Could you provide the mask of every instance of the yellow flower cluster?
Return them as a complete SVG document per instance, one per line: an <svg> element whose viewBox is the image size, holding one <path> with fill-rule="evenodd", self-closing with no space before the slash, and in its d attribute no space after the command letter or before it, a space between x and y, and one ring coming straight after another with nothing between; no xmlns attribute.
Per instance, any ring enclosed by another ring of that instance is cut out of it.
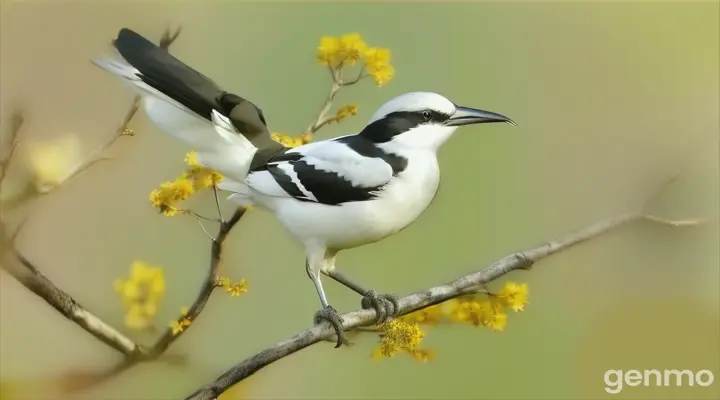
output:
<svg viewBox="0 0 720 400"><path fill-rule="evenodd" d="M402 352L409 354L419 361L427 361L435 355L432 350L418 348L420 343L424 337L424 333L420 328L419 323L412 323L402 319L392 319L376 327L381 337L380 345L375 351L373 355L375 358L388 357L392 357Z"/></svg>
<svg viewBox="0 0 720 400"><path fill-rule="evenodd" d="M394 77L395 73L394 67L390 64L390 50L381 48L370 48L365 54L365 66L367 69L368 73L375 81L378 86L382 86L389 82Z"/></svg>
<svg viewBox="0 0 720 400"><path fill-rule="evenodd" d="M197 153L192 151L185 155L185 162L189 168L178 178L173 181L169 181L161 183L160 187L152 191L150 195L151 203L153 207L159 208L162 214L168 216L173 216L183 211L178 208L180 202L187 200L190 196L198 191L216 186L224 178L221 174L217 172L199 165L197 159Z"/></svg>
<svg viewBox="0 0 720 400"><path fill-rule="evenodd" d="M159 208L162 214L168 216L174 216L180 211L177 207L180 202L189 198L194 192L193 183L184 178L179 178L174 181L162 182L159 188L153 190L150 195L151 203L153 207Z"/></svg>
<svg viewBox="0 0 720 400"><path fill-rule="evenodd" d="M438 324L441 320L443 316L443 311L442 306L438 304L410 313L400 318L409 323L413 323L429 325L434 325Z"/></svg>
<svg viewBox="0 0 720 400"><path fill-rule="evenodd" d="M230 296L235 297L239 296L242 294L247 292L247 282L245 279L241 279L241 281L237 283L232 283L230 279L226 277L219 277L217 285L223 288Z"/></svg>
<svg viewBox="0 0 720 400"><path fill-rule="evenodd" d="M507 282L502 290L497 296L502 300L503 304L517 312L524 311L524 306L528 303L527 299L528 295L528 288L526 283L518 284L514 282Z"/></svg>
<svg viewBox="0 0 720 400"><path fill-rule="evenodd" d="M349 104L342 107L338 109L334 118L334 122L340 122L348 117L357 115L357 111L358 109L357 105L353 104Z"/></svg>
<svg viewBox="0 0 720 400"><path fill-rule="evenodd" d="M190 169L182 175L187 179L192 181L193 183L194 190L197 191L215 186L223 180L223 176L219 173L210 169L200 166L197 159L197 152L192 151L187 153L184 160Z"/></svg>
<svg viewBox="0 0 720 400"><path fill-rule="evenodd" d="M180 309L181 317L176 320L171 322L169 326L171 329L174 336L178 335L191 325L192 321L188 316L189 310L186 306Z"/></svg>
<svg viewBox="0 0 720 400"><path fill-rule="evenodd" d="M388 82L394 77L395 71L390 61L391 54L389 49L374 47L369 47L363 39L358 33L351 33L338 37L326 36L322 37L317 49L317 58L320 63L334 69L341 68L345 65L354 65L360 60L362 60L364 67L369 75L373 78L378 86L382 86Z"/></svg>
<svg viewBox="0 0 720 400"><path fill-rule="evenodd" d="M141 261L134 261L130 268L130 274L128 279L118 279L114 284L114 288L116 292L121 298L125 313L125 326L131 329L140 330L152 328L157 314L159 305L165 293L165 283L164 274L161 268L151 266Z"/></svg>
<svg viewBox="0 0 720 400"><path fill-rule="evenodd" d="M454 300L451 305L450 318L455 321L462 322L469 322L476 326L484 326L497 331L503 331L507 323L507 315L504 310L507 306L516 312L523 311L527 300L528 291L527 284L519 284L512 282L507 282L501 292L497 294L489 294L484 298L477 295L465 296Z"/></svg>
<svg viewBox="0 0 720 400"><path fill-rule="evenodd" d="M475 296L467 296L458 299L453 302L453 307L450 316L451 319L459 322L466 322L471 323L476 326L484 326L494 330L500 331L504 330L507 320L507 316L503 311L502 304L491 297L486 299L482 299Z"/></svg>
<svg viewBox="0 0 720 400"><path fill-rule="evenodd" d="M292 148L300 146L309 143L312 139L312 134L308 133L297 136L292 136L275 132L271 133L272 139L282 144L286 147Z"/></svg>
<svg viewBox="0 0 720 400"><path fill-rule="evenodd" d="M516 312L522 311L527 303L528 291L527 284L518 284L514 282L507 282L501 292L495 294L489 293L475 294L457 298L413 312L401 317L389 321L376 327L381 339L379 348L375 350L374 357L391 357L402 352L406 352L412 355L416 360L426 362L434 356L434 351L430 349L419 349L418 345L424 336L420 325L433 326L444 321L470 323L476 326L483 326L496 331L503 331L507 322L507 315L504 310L509 308Z"/></svg>

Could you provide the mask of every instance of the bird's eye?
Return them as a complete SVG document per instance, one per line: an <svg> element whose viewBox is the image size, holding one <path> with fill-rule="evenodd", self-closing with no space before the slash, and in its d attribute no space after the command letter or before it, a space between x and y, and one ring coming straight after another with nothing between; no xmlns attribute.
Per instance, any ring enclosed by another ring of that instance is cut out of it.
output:
<svg viewBox="0 0 720 400"><path fill-rule="evenodd" d="M422 115L425 121L430 121L432 116L431 112L429 111L424 111L423 110Z"/></svg>

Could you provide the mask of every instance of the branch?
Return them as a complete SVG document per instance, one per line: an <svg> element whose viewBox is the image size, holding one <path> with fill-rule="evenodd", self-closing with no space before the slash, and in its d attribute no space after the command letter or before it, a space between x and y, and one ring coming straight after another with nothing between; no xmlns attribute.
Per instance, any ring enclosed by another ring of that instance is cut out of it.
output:
<svg viewBox="0 0 720 400"><path fill-rule="evenodd" d="M14 250L13 245L10 241L6 231L4 223L0 222L0 266L28 289L43 299L66 318L72 321L104 343L125 355L130 357L142 348L123 334L86 309L65 292L56 286L45 276L26 258Z"/></svg>
<svg viewBox="0 0 720 400"><path fill-rule="evenodd" d="M137 364L143 362L154 361L163 356L165 352L192 324L180 332L174 333L171 328L167 328L159 339L151 347L141 347L114 366L105 371L83 373L84 378L74 385L65 387L66 393L82 390L114 377ZM229 220L221 223L218 233L212 240L208 273L195 300L184 317L193 323L204 308L214 290L219 286L220 270L222 260L223 244L234 227L240 220L246 211L243 207L237 209Z"/></svg>
<svg viewBox="0 0 720 400"><path fill-rule="evenodd" d="M229 234L245 213L246 209L241 207L237 209L229 220L221 223L218 234L212 241L210 256L210 263L208 273L195 300L189 309L186 318L193 322L201 313L214 289L219 286L220 270L222 258L223 245ZM140 357L144 359L153 359L165 352L170 345L186 331L189 327L185 330L177 334L173 334L172 330L168 328L152 347Z"/></svg>
<svg viewBox="0 0 720 400"><path fill-rule="evenodd" d="M177 338L169 328L152 347L146 347L138 344L86 309L44 275L37 266L16 249L15 240L22 224L11 234L2 215L0 215L0 266L25 287L44 300L64 316L101 341L126 356L123 361L108 371L98 374L92 374L92 379L85 379L83 387L116 374L141 361L158 359ZM217 282L223 243L230 231L243 215L244 210L238 210L230 220L221 224L218 235L213 241L211 252L210 271L198 296L188 314L188 318L195 319L201 312ZM104 153L121 137L132 134L128 126L139 109L140 97L136 97L119 126L94 153L80 164L68 178L72 178L102 158ZM0 190L17 147L18 133L23 123L23 116L19 111L13 114L11 127L8 131L8 137L2 143L9 142L9 150L0 157ZM179 28L174 32L166 31L160 41L160 47L167 49L177 38L180 32Z"/></svg>
<svg viewBox="0 0 720 400"><path fill-rule="evenodd" d="M463 295L512 271L520 269L528 269L537 262L547 257L594 238L632 222L643 220L673 226L691 226L691 222L700 223L704 221L685 221L681 224L655 217L648 217L643 211L621 215L601 221L558 239L550 241L540 246L506 256L484 268L459 278L449 283L411 294L400 299L400 315L404 315ZM185 400L209 400L214 399L237 383L276 361L321 341L327 340L334 335L334 330L325 323L305 330L254 355L235 365L211 382L187 396ZM350 330L375 324L376 316L374 309L349 312L341 316L344 330Z"/></svg>
<svg viewBox="0 0 720 400"><path fill-rule="evenodd" d="M353 85L357 83L362 79L368 76L363 74L364 68L360 71L355 79L351 81L344 81L342 75L343 64L341 63L336 67L328 67L332 77L332 84L327 98L324 104L321 108L316 118L305 130L304 134L311 134L315 133L325 125L335 120L335 116L327 116L335 97L341 88Z"/></svg>
<svg viewBox="0 0 720 400"><path fill-rule="evenodd" d="M1 214L0 217L0 266L24 286L38 296L42 298L65 317L77 324L82 328L109 346L127 356L132 355L141 348L126 336L87 310L65 292L53 284L47 277L42 274L36 266L18 251L15 246L15 239L23 225L22 222L11 235ZM0 159L0 189L6 177L6 173L12 162L18 142L17 138L24 121L23 113L17 111L12 114L11 125L7 138L10 143L10 150Z"/></svg>

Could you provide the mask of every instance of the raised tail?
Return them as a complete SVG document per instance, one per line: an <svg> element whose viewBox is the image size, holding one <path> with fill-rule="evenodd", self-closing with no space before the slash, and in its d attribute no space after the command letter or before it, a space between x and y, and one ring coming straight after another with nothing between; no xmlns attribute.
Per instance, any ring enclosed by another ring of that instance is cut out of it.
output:
<svg viewBox="0 0 720 400"><path fill-rule="evenodd" d="M228 156L228 143L236 150L242 148L245 153L251 147L255 149L253 157L249 162L249 169L265 164L273 155L284 152L285 147L271 139L262 111L250 101L222 90L211 80L174 57L166 50L159 47L130 29L122 28L113 44L123 60L107 58L93 60L95 64L121 78L128 83L142 95L144 108L149 118L165 132L189 145L200 154L205 162L219 165L227 162L221 160ZM209 164L202 164L226 175L228 171ZM243 140L237 139L232 136L241 136Z"/></svg>

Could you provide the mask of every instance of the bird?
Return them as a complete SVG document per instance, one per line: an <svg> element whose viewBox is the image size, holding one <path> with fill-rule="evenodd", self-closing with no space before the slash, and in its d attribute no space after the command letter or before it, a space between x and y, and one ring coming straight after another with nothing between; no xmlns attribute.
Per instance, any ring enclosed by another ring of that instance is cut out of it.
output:
<svg viewBox="0 0 720 400"><path fill-rule="evenodd" d="M141 95L143 108L149 119L163 131L196 149L198 163L224 175L217 188L229 193L227 200L242 206L257 206L272 213L305 253L305 270L315 288L322 307L313 315L313 324L329 323L337 336L336 349L343 343L343 320L326 296L321 277L325 276L360 294L362 309L375 309L378 324L384 322L401 312L397 295L380 293L358 283L336 268L336 258L340 251L374 243L397 233L411 225L433 202L440 184L440 170L437 155L439 148L461 127L477 124L504 123L517 126L511 118L494 112L458 105L439 93L418 91L401 94L382 104L359 132L288 148L272 140L262 110L250 101L223 90L214 82L131 29L122 28L113 44L120 57L103 57L92 60L94 64L122 79Z"/></svg>

